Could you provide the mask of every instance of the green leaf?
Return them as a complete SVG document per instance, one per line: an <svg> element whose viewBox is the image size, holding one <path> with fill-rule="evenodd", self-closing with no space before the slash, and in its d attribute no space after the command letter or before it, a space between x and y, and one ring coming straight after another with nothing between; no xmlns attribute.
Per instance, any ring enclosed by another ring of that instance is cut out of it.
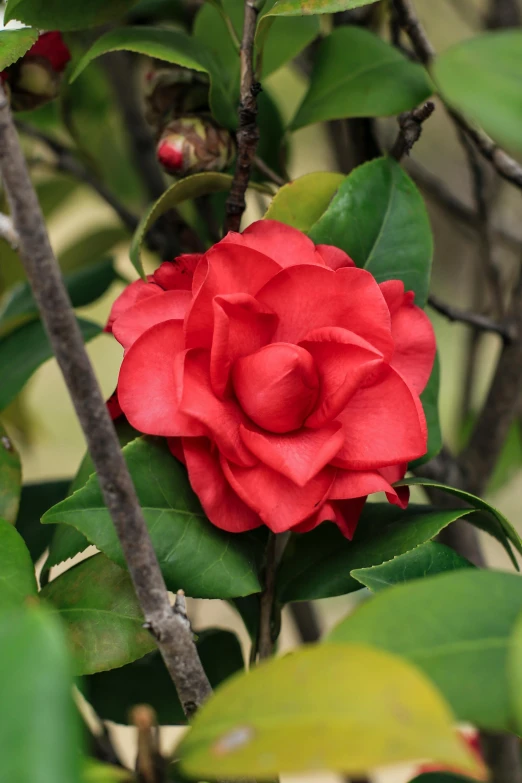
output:
<svg viewBox="0 0 522 783"><path fill-rule="evenodd" d="M20 458L11 440L0 421L0 517L10 522L14 523L16 519L20 500L22 475ZM8 372L10 368L6 367L4 371Z"/></svg>
<svg viewBox="0 0 522 783"><path fill-rule="evenodd" d="M474 567L470 562L445 545L435 542L427 542L404 554L396 557L392 560L370 568L356 569L351 572L352 576L373 592L378 592L393 585L448 571Z"/></svg>
<svg viewBox="0 0 522 783"><path fill-rule="evenodd" d="M19 512L16 521L16 528L24 540L33 561L36 562L41 556L49 545L54 531L53 526L45 526L40 523L40 519L47 510L65 498L70 484L69 480L58 480L27 484L22 487Z"/></svg>
<svg viewBox="0 0 522 783"><path fill-rule="evenodd" d="M457 738L449 709L431 683L405 661L362 645L321 645L301 649L285 657L271 660L245 674L237 675L223 685L197 713L190 730L176 750L183 772L200 779L249 776L267 779L280 773L295 773L322 769L358 775L378 766L424 758L470 770L478 768L470 753Z"/></svg>
<svg viewBox="0 0 522 783"><path fill-rule="evenodd" d="M429 486L454 496L464 501L477 510L483 512L487 512L492 522L496 523L497 532L493 532L494 528L484 527L481 521L477 522L478 526L498 538L498 533L500 530L501 536L500 540L506 540L510 542L521 555L522 553L522 540L518 533L505 516L489 503L465 491L444 485L429 479L419 478L408 478L396 483L397 485L418 486ZM470 521L474 524L475 516L470 517ZM518 568L516 561L512 558L515 566ZM509 546L505 545L508 552L510 554ZM482 515L477 515L480 519L484 519Z"/></svg>
<svg viewBox="0 0 522 783"><path fill-rule="evenodd" d="M510 703L510 686L507 669L508 644L516 620L522 608L522 577L512 574L476 569L465 569L412 582L386 590L358 609L335 628L330 635L330 641L368 643L407 658L430 677L451 705L458 719L490 730L513 731L515 724Z"/></svg>
<svg viewBox="0 0 522 783"><path fill-rule="evenodd" d="M12 20L17 20L42 29L58 30L75 30L104 24L121 16L138 1L136 0L90 0L86 2L70 2L70 0L8 0L4 19L5 23Z"/></svg>
<svg viewBox="0 0 522 783"><path fill-rule="evenodd" d="M144 703L149 704L154 708L160 725L171 725L184 724L186 719L174 686L159 652L155 651L127 666L107 672L92 675L84 680L84 695L102 720L108 720L121 724L128 723L130 710L134 705ZM233 632L216 629L209 629L202 632L196 632L198 637L197 646L202 663L213 689L235 672L244 668L243 658L240 643Z"/></svg>
<svg viewBox="0 0 522 783"><path fill-rule="evenodd" d="M35 43L39 36L38 30L27 28L22 29L10 30L0 30L0 71L10 66L22 57L31 47Z"/></svg>
<svg viewBox="0 0 522 783"><path fill-rule="evenodd" d="M7 376L0 386L0 410L5 409L21 390L37 368L53 356L53 352L46 334L40 321L34 321L23 325L0 340L0 371ZM102 330L98 324L82 319L77 319L85 342L89 341L100 334Z"/></svg>
<svg viewBox="0 0 522 783"><path fill-rule="evenodd" d="M196 496L191 490L185 470L174 458L163 440L139 438L128 445L123 450L168 588L174 592L181 588L190 596L204 598L229 598L260 592L259 572L263 562L266 537L264 529L242 534L227 533L215 527L207 520ZM96 477L92 476L83 488L45 514L42 521L46 523L63 523L71 525L83 533L86 538L120 566L125 567L125 559L107 510L104 505Z"/></svg>
<svg viewBox="0 0 522 783"><path fill-rule="evenodd" d="M434 89L423 67L411 61L395 48L374 34L360 27L344 26L334 30L319 46L308 90L291 124L293 130L318 122L351 117L374 117L394 115L412 109L431 95Z"/></svg>
<svg viewBox="0 0 522 783"><path fill-rule="evenodd" d="M180 30L141 26L139 27L125 27L110 31L101 36L80 60L76 66L71 77L71 82L75 81L85 68L96 58L111 51L131 51L193 70L210 75L210 102L215 118L227 127L234 127L237 123L237 105L231 102L229 79L227 72L223 73L211 50L196 38Z"/></svg>
<svg viewBox="0 0 522 783"><path fill-rule="evenodd" d="M131 580L127 572L114 564L103 555L99 554L85 560L62 574L43 588L40 595L57 609L68 630L70 643L74 656L76 674L91 674L126 665L152 651L156 646L152 637L143 627L143 616L135 595Z"/></svg>
<svg viewBox="0 0 522 783"><path fill-rule="evenodd" d="M91 266L93 259L107 257L118 243L128 240L129 234L126 229L118 226L101 226L76 236L75 240L61 252L58 259L62 269L66 273L70 273L81 268Z"/></svg>
<svg viewBox="0 0 522 783"><path fill-rule="evenodd" d="M84 760L81 783L133 783L135 777L129 770L89 759Z"/></svg>
<svg viewBox="0 0 522 783"><path fill-rule="evenodd" d="M307 233L328 208L338 189L345 178L342 174L330 172L319 172L305 175L279 189L272 201L264 217L268 219L274 219Z"/></svg>
<svg viewBox="0 0 522 783"><path fill-rule="evenodd" d="M209 172L192 175L173 184L165 192L150 208L142 219L133 239L130 251L130 258L134 266L140 275L145 278L140 255L142 246L145 236L154 223L165 213L182 202L213 193L227 192L230 188L232 181L231 175L214 172ZM251 185L262 192L267 192L262 186Z"/></svg>
<svg viewBox="0 0 522 783"><path fill-rule="evenodd" d="M108 258L99 262L72 272L64 276L64 282L74 307L82 307L90 304L102 296L117 278L112 259ZM0 309L0 337L11 332L16 328L29 321L38 319L39 315L29 284L25 282L17 285L9 292Z"/></svg>
<svg viewBox="0 0 522 783"><path fill-rule="evenodd" d="M310 236L316 244L323 243L335 245L346 251L358 266L368 269L379 282L391 279L403 280L406 289L415 291L417 305L423 308L428 295L433 249L433 242L429 219L422 197L412 181L396 161L388 158L379 158L356 168L344 181L325 213L311 229Z"/></svg>
<svg viewBox="0 0 522 783"><path fill-rule="evenodd" d="M439 453L442 446L442 436L439 417L439 406L438 402L439 398L440 380L440 362L438 353L437 353L430 378L426 387L420 396L421 401L426 419L428 430L428 442L426 455L414 461L410 465L411 470L427 462Z"/></svg>
<svg viewBox="0 0 522 783"><path fill-rule="evenodd" d="M352 542L348 541L333 524L325 523L305 535L293 535L286 549L279 569L277 590L280 602L311 600L341 595L361 589L361 584L350 574L354 569L368 568L384 563L429 541L450 523L468 514L470 509L446 510L412 504L404 511L388 504L376 503L366 503Z"/></svg>
<svg viewBox="0 0 522 783"><path fill-rule="evenodd" d="M376 2L378 0L277 0L271 8L263 15L268 16L297 16L315 14L329 14L353 9Z"/></svg>
<svg viewBox="0 0 522 783"><path fill-rule="evenodd" d="M72 678L65 640L57 617L39 607L32 607L0 612L0 691L6 718L0 722L0 746L2 750L2 780L11 783L24 783L31 781L42 783L75 783L80 780L79 757L80 735L77 716L72 699Z"/></svg>
<svg viewBox="0 0 522 783"><path fill-rule="evenodd" d="M518 734L522 734L522 611L518 616L513 627L511 637L509 641L507 663L509 681L511 688L511 699L512 709Z"/></svg>
<svg viewBox="0 0 522 783"><path fill-rule="evenodd" d="M26 546L20 535L12 525L3 519L0 519L0 610L2 611L8 608L22 604L28 596L37 596L37 587L34 566Z"/></svg>
<svg viewBox="0 0 522 783"><path fill-rule="evenodd" d="M520 76L522 72L522 32L518 30L506 30L483 34L455 45L437 57L433 66L433 75L443 97L446 101L480 125L498 142L516 150L522 150L522 104L520 100Z"/></svg>

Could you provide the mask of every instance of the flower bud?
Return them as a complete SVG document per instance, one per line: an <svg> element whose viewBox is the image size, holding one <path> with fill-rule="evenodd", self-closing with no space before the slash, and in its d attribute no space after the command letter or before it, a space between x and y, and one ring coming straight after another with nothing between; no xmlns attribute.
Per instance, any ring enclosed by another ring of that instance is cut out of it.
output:
<svg viewBox="0 0 522 783"><path fill-rule="evenodd" d="M206 75L186 69L177 67L170 67L148 72L145 96L147 111L146 115L149 123L160 132L172 118L189 114L208 112L209 108L208 99L209 84Z"/></svg>
<svg viewBox="0 0 522 783"><path fill-rule="evenodd" d="M59 32L50 32L42 34L33 46L20 61L11 66L3 72L3 80L9 85L12 110L19 111L30 110L38 107L57 97L60 87L62 74L70 58L70 53Z"/></svg>
<svg viewBox="0 0 522 783"><path fill-rule="evenodd" d="M171 121L164 130L157 147L158 160L165 170L172 175L181 176L208 171L221 171L227 168L232 162L235 152L235 146L229 131L216 125L210 118L198 116L185 116Z"/></svg>

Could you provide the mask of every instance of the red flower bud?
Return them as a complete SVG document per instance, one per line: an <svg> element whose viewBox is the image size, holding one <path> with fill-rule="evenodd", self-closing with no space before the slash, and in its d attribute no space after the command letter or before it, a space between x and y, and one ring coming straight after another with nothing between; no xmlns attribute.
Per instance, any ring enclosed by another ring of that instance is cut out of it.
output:
<svg viewBox="0 0 522 783"><path fill-rule="evenodd" d="M71 57L70 53L59 32L43 33L22 59L4 71L1 76L3 82L9 86L12 109L16 111L30 110L36 108L57 97L60 88L61 76Z"/></svg>
<svg viewBox="0 0 522 783"><path fill-rule="evenodd" d="M221 171L228 167L232 161L235 151L234 143L230 134L226 129L218 127L212 120L206 117L188 116L171 121L166 127L160 139L157 150L158 160L169 174L181 176L207 171Z"/></svg>
<svg viewBox="0 0 522 783"><path fill-rule="evenodd" d="M26 55L24 59L32 57L41 57L48 61L54 71L59 73L63 72L71 57L70 51L64 42L61 33L57 31L42 33L38 39Z"/></svg>

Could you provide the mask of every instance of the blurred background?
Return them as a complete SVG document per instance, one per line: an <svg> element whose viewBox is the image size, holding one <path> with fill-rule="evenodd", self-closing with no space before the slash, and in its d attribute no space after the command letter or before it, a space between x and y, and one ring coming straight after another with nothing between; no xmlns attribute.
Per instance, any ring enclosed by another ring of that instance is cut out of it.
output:
<svg viewBox="0 0 522 783"><path fill-rule="evenodd" d="M475 207L468 159L445 112L438 106L405 166L425 196L435 240L432 292L449 304L488 312L488 302L482 302L475 282L485 239L482 229L470 216ZM130 237L113 212L92 190L64 174L56 174L53 158L44 144L26 140L28 158L37 181L47 217L52 243L64 270L72 270L110 255L114 257L119 274L130 281L137 277L128 257ZM53 133L58 112L96 170L126 204L141 213L147 200L134 171L124 130L101 61L90 66L73 91L66 90L60 105L29 113L21 119ZM74 476L85 451L85 443L55 361L43 364L3 416L6 427L21 454L25 482ZM494 335L477 336L465 325L452 323L429 309L437 335L441 362L440 410L444 440L455 451L463 445L470 422L481 403L501 342ZM506 182L490 182L486 171L486 195L490 206L494 260L502 280L509 285L522 258L522 203L518 195ZM416 7L438 52L478 32L488 11L486 0L416 0ZM337 123L310 126L293 134L287 141L287 168L291 179L316 171L348 170L350 137L342 157L334 146L340 130ZM522 535L522 439L519 422L513 428L488 493L488 499L502 511ZM275 102L284 121L290 120L307 87L306 64L295 62L271 75L262 86ZM108 397L115 388L122 352L118 342L103 333L87 346L104 394ZM196 601L190 608L195 628L211 624L235 629L247 645L246 634L232 609L220 601ZM325 631L347 612L347 608L365 596L362 591L354 595L317 602L320 621ZM15 254L0 244L0 294L24 276ZM119 280L94 304L78 314L104 325L112 303L125 284ZM396 119L375 121L373 131L383 150L390 148L397 131ZM511 568L502 547L485 535L483 540L488 562L498 568ZM268 202L264 196L250 194L244 225L262 216ZM291 618L285 614L280 646L283 651L299 643ZM128 90L139 90L143 73L140 65L128 83ZM404 780L404 772L396 772L381 779L392 781ZM150 271L158 262L151 254L144 258ZM117 744L133 731L127 728L117 734ZM83 43L76 38L72 44L78 51Z"/></svg>

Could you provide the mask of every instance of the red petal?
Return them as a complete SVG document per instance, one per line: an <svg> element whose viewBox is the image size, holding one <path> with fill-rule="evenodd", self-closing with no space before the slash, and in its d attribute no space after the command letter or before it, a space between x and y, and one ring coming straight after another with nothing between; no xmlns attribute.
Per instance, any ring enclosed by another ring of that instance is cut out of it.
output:
<svg viewBox="0 0 522 783"><path fill-rule="evenodd" d="M308 532L316 527L323 522L334 522L339 528L342 534L351 541L354 534L363 508L367 498L363 497L342 501L334 501L325 503L320 512L293 529L293 532L304 533Z"/></svg>
<svg viewBox="0 0 522 783"><path fill-rule="evenodd" d="M235 360L255 352L269 342L277 325L277 316L260 305L252 296L240 293L216 297L213 302L214 314L214 328L212 345L210 370L213 390L218 396L223 397L229 381L230 370Z"/></svg>
<svg viewBox="0 0 522 783"><path fill-rule="evenodd" d="M110 416L113 421L120 417L123 413L118 400L117 388L107 401L106 404Z"/></svg>
<svg viewBox="0 0 522 783"><path fill-rule="evenodd" d="M316 408L306 421L306 427L321 427L324 423L333 419L345 408L349 400L361 385L377 372L383 361L382 355L367 341L350 331L336 327L328 327L312 331L300 344L313 356L320 383L320 390Z"/></svg>
<svg viewBox="0 0 522 783"><path fill-rule="evenodd" d="M123 347L127 349L146 331L153 326L164 321L175 320L179 321L181 326L186 312L190 304L191 294L187 291L165 291L158 295L144 299L126 310L115 322L113 326L113 334Z"/></svg>
<svg viewBox="0 0 522 783"><path fill-rule="evenodd" d="M401 492L402 488L396 488L392 487L380 471L358 471L342 470L338 469L335 481L329 495L330 500L341 501L350 500L384 491L389 502L404 509L408 504L409 494Z"/></svg>
<svg viewBox="0 0 522 783"><path fill-rule="evenodd" d="M316 402L319 384L312 357L306 350L298 346L285 343L273 343L250 355L237 360L232 371L233 387L241 407L254 422L266 430L279 433L288 432L300 428Z"/></svg>
<svg viewBox="0 0 522 783"><path fill-rule="evenodd" d="M319 254L324 264L333 270L336 270L345 267L354 267L355 265L354 261L341 249L330 245L316 245L316 253Z"/></svg>
<svg viewBox="0 0 522 783"><path fill-rule="evenodd" d="M251 249L222 241L207 252L198 267L194 277L194 288L206 270L206 275L200 285L185 323L187 347L211 347L214 321L212 302L215 296L239 293L255 295L260 288L280 270L280 266L263 254Z"/></svg>
<svg viewBox="0 0 522 783"><path fill-rule="evenodd" d="M360 470L384 467L398 463L406 463L425 454L427 446L427 436L426 425L419 399L410 389L398 373L390 367L384 366L378 382L355 393L338 419L343 423L345 432L345 445L336 458L334 463L341 467L353 470Z"/></svg>
<svg viewBox="0 0 522 783"><path fill-rule="evenodd" d="M250 427L240 426L240 434L245 444L262 462L290 479L302 488L329 463L343 445L344 437L340 423L334 422L320 429L302 429L297 432L280 435L276 435L259 430L254 430Z"/></svg>
<svg viewBox="0 0 522 783"><path fill-rule="evenodd" d="M245 422L245 416L235 401L231 399L221 400L212 392L210 376L210 357L208 351L196 349L187 351L185 358L183 381L183 391L179 409L181 413L200 422L205 425L206 431L226 458L242 466L252 466L258 461L246 447L240 437L239 430L239 425Z"/></svg>
<svg viewBox="0 0 522 783"><path fill-rule="evenodd" d="M166 321L152 327L137 340L125 355L120 371L118 386L118 396L120 405L131 425L143 433L164 436L192 435L196 436L206 434L206 430L197 422L191 421L178 414L178 399L181 392L181 379L178 365L183 360L183 331L179 321Z"/></svg>
<svg viewBox="0 0 522 783"><path fill-rule="evenodd" d="M193 254L184 254L176 258L174 262L165 262L156 270L152 276L153 280L165 290L192 290L192 283L195 268L203 256L197 252Z"/></svg>
<svg viewBox="0 0 522 783"><path fill-rule="evenodd" d="M263 524L259 516L239 498L225 478L219 459L219 454L216 449L212 449L210 442L207 438L183 438L183 444L184 454L191 486L197 495L210 522L219 528L234 533L241 533L258 527Z"/></svg>
<svg viewBox="0 0 522 783"><path fill-rule="evenodd" d="M230 232L224 239L222 243L229 243L251 248L265 254L284 268L300 264L324 265L323 259L316 256L314 243L303 233L297 229L277 221L264 219L253 223L241 233Z"/></svg>
<svg viewBox="0 0 522 783"><path fill-rule="evenodd" d="M256 298L279 315L280 321L273 341L296 343L304 339L310 331L327 326L335 326L350 330L367 340L387 358L392 356L393 348L389 311L375 279L369 272L356 268L341 268L336 273L326 268L307 265L284 269L265 285Z"/></svg>
<svg viewBox="0 0 522 783"><path fill-rule="evenodd" d="M225 476L240 498L259 514L264 523L275 533L283 532L294 527L310 516L319 505L323 503L327 496L335 474L334 470L328 467L323 470L302 488L272 469L261 463L252 468L242 468L222 459L222 464Z"/></svg>
<svg viewBox="0 0 522 783"><path fill-rule="evenodd" d="M71 56L69 49L65 43L61 34L59 31L50 31L41 34L38 39L25 56L41 57L47 60L55 71L59 73L63 71L70 60Z"/></svg>
<svg viewBox="0 0 522 783"><path fill-rule="evenodd" d="M149 297L155 296L162 293L162 289L153 283L147 282L140 279L135 281L126 287L113 303L105 331L110 333L116 319L120 317L125 311L140 301Z"/></svg>

